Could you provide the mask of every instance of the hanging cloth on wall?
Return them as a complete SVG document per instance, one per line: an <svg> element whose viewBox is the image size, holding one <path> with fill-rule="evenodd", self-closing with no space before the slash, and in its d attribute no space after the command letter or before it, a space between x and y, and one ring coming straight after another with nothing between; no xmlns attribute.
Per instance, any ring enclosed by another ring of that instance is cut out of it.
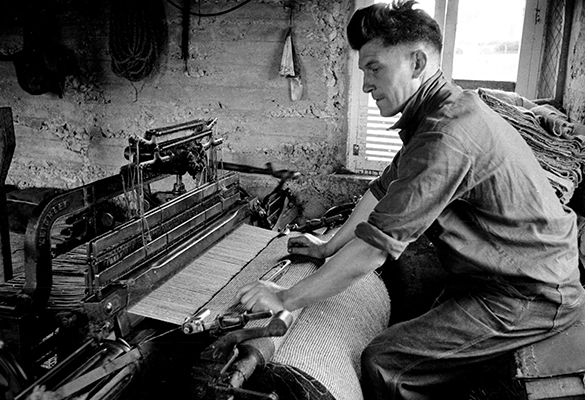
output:
<svg viewBox="0 0 585 400"><path fill-rule="evenodd" d="M181 53L184 65L184 71L183 71L186 76L190 76L188 63L190 56L189 47L190 25L190 14L191 0L183 0L182 10L182 23L181 46Z"/></svg>
<svg viewBox="0 0 585 400"><path fill-rule="evenodd" d="M24 6L23 23L23 46L21 50L13 54L0 57L0 61L12 61L14 65L18 82L21 88L31 95L39 95L52 92L62 98L66 77L75 71L76 67L75 59L72 52L59 43L60 33L55 14L55 7L52 3L39 0L32 0Z"/></svg>
<svg viewBox="0 0 585 400"><path fill-rule="evenodd" d="M303 90L303 86L300 73L300 68L293 41L293 9L291 6L290 17L290 26L286 36L279 72L280 75L285 77L289 80L291 100L295 101L302 99Z"/></svg>
<svg viewBox="0 0 585 400"><path fill-rule="evenodd" d="M285 41L281 62L279 73L281 76L288 77L292 77L296 76L295 68L294 63L293 46L292 41L292 31L293 30L289 29L286 36Z"/></svg>

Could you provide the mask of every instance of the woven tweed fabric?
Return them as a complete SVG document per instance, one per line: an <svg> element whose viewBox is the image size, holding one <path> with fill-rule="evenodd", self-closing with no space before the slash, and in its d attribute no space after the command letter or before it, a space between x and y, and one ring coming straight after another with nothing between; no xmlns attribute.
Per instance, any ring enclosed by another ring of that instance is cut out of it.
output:
<svg viewBox="0 0 585 400"><path fill-rule="evenodd" d="M283 236L274 238L270 243L219 291L204 307L210 310L212 316L231 313L241 313L246 310L239 304L235 304L235 296L239 288L262 277L284 258L289 258L286 249L288 238ZM318 260L303 257L301 258L294 258L294 261L287 270L285 274L274 282L287 288L310 274L322 263ZM280 345L287 336L294 329L290 328L288 334L281 338L272 338L275 344L275 348L278 349ZM249 328L265 325L267 321L251 321L247 326ZM294 318L293 327L296 323L301 310L297 310L292 313Z"/></svg>
<svg viewBox="0 0 585 400"><path fill-rule="evenodd" d="M547 176L559 199L563 204L567 204L573 195L576 188L581 182L585 168L585 138L579 135L569 135L565 129L555 131L550 128L556 125L550 121L541 124L538 115L526 109L514 105L494 96L502 92L479 88L478 93L483 101L513 126L521 135L530 147ZM553 118L554 115L549 108L546 118ZM566 121L562 121L565 127L570 126L574 128L574 125L567 125ZM561 118L558 111L557 118Z"/></svg>
<svg viewBox="0 0 585 400"><path fill-rule="evenodd" d="M292 366L310 375L326 387L337 400L358 400L363 398L359 381L360 357L363 350L370 341L387 326L390 315L390 301L384 284L376 274L372 273L345 291L329 299L304 309L298 317L295 325L285 341L275 354L273 361Z"/></svg>
<svg viewBox="0 0 585 400"><path fill-rule="evenodd" d="M283 371L290 372L285 376L272 377L273 381L286 382L270 390L289 390L293 386L310 395L290 397L317 400L311 388L324 386L329 393L318 390L318 399L326 399L332 396L338 400L361 400L362 396L359 380L359 364L361 353L370 340L387 326L390 314L390 300L383 282L376 274L372 273L345 291L327 300L304 309L293 311L294 321L286 336L272 338L276 349L272 362L265 372L279 374ZM290 258L292 262L286 273L277 280L277 284L288 287L314 272L323 262L307 257L290 257L286 251L288 236L273 237L236 275L203 306L211 311L211 318L220 314L244 312L242 306L235 303L235 294L239 288L262 277L284 258ZM254 237L261 236L260 228L245 226L245 231L250 239L249 247L253 247ZM176 299L166 298L166 303L175 304L174 308L180 309L185 296ZM251 321L246 327L263 326L267 321ZM165 292L165 296L171 296L178 291L174 289ZM298 384L299 377L304 377L302 383ZM287 378L296 380L287 383ZM265 376L263 381L271 380ZM181 323L177 317L175 323Z"/></svg>
<svg viewBox="0 0 585 400"><path fill-rule="evenodd" d="M228 235L202 254L194 255L194 259L180 271L166 282L130 308L129 312L135 314L180 325L186 317L204 308L209 308L210 314L209 319L213 319L216 315L234 311L244 311L238 308L232 309L237 289L244 284L257 279L272 266L272 260L257 262L253 259L259 255L277 234L276 232L244 224L233 231Z"/></svg>
<svg viewBox="0 0 585 400"><path fill-rule="evenodd" d="M284 338L274 338L276 350L272 361L301 371L319 382L338 400L358 400L363 399L359 379L361 352L370 341L387 326L390 315L390 300L386 289L382 281L374 272L367 276L345 291L327 300L293 313L295 321ZM286 255L286 245L288 237L276 238L246 267L246 271L266 271ZM320 265L319 261L303 257L297 257L287 272L277 283L284 286L291 285L313 272ZM227 299L232 299L235 292L246 280L239 274L206 306L211 309L215 308L215 301L225 305ZM236 306L228 311L238 311Z"/></svg>

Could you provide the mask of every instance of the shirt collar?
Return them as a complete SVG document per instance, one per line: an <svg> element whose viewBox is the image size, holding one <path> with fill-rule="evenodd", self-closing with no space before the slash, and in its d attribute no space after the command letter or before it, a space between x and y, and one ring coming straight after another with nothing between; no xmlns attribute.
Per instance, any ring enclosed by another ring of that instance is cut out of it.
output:
<svg viewBox="0 0 585 400"><path fill-rule="evenodd" d="M431 109L433 109L449 95L449 91L440 93L442 88L448 83L442 71L440 69L427 80L426 80L407 102L400 118L390 129L401 129L400 136L404 144L409 138L416 128L421 120L427 113Z"/></svg>

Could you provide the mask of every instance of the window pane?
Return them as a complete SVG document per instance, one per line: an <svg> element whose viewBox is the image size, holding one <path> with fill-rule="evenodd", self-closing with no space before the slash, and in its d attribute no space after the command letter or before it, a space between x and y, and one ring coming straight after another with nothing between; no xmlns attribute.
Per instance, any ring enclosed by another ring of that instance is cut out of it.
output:
<svg viewBox="0 0 585 400"><path fill-rule="evenodd" d="M455 46L455 53L453 63L453 79L503 81L512 82L516 81L524 16L525 0L494 0L488 1L466 0L459 0Z"/></svg>

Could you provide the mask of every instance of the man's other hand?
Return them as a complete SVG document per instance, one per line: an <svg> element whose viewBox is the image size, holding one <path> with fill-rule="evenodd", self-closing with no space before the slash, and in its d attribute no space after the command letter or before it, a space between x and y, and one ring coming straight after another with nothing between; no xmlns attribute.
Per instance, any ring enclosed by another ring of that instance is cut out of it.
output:
<svg viewBox="0 0 585 400"><path fill-rule="evenodd" d="M236 301L241 303L247 310L254 312L267 311L269 310L275 313L284 309L283 298L284 288L274 283L260 280L243 286L236 292Z"/></svg>
<svg viewBox="0 0 585 400"><path fill-rule="evenodd" d="M327 242L309 234L304 234L300 236L292 237L288 240L287 246L289 254L295 254L308 256L319 259L324 259L331 255L328 253L327 246Z"/></svg>

